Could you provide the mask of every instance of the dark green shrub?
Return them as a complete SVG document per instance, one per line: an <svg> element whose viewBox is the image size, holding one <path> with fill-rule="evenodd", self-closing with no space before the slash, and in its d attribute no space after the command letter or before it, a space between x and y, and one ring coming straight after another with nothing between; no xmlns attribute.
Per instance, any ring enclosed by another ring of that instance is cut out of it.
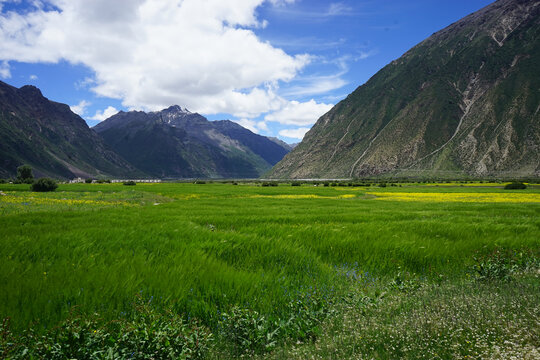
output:
<svg viewBox="0 0 540 360"><path fill-rule="evenodd" d="M1 178L0 179L0 184L5 184L6 182L6 180Z"/></svg>
<svg viewBox="0 0 540 360"><path fill-rule="evenodd" d="M261 185L261 186L266 187L274 187L278 186L278 183L276 182L263 182Z"/></svg>
<svg viewBox="0 0 540 360"><path fill-rule="evenodd" d="M85 178L85 183L89 184L92 183L93 179L91 178L87 178L86 180Z"/></svg>
<svg viewBox="0 0 540 360"><path fill-rule="evenodd" d="M35 192L46 192L55 191L58 186L55 180L48 178L41 178L34 182L31 187L31 190Z"/></svg>
<svg viewBox="0 0 540 360"><path fill-rule="evenodd" d="M324 187L327 187L331 184L329 182L324 182Z"/></svg>
<svg viewBox="0 0 540 360"><path fill-rule="evenodd" d="M16 183L25 183L32 184L34 179L33 173L32 172L32 168L28 165L22 165L17 168L17 174Z"/></svg>
<svg viewBox="0 0 540 360"><path fill-rule="evenodd" d="M388 185L384 182L382 182L378 184L379 187L384 188Z"/></svg>
<svg viewBox="0 0 540 360"><path fill-rule="evenodd" d="M128 186L132 186L136 185L136 182L135 181L127 181L122 184Z"/></svg>
<svg viewBox="0 0 540 360"><path fill-rule="evenodd" d="M518 182L516 181L509 184L508 184L503 188L506 189L526 189L527 187L527 185L521 182Z"/></svg>
<svg viewBox="0 0 540 360"><path fill-rule="evenodd" d="M301 186L301 183L299 182L293 182L292 181L291 186Z"/></svg>

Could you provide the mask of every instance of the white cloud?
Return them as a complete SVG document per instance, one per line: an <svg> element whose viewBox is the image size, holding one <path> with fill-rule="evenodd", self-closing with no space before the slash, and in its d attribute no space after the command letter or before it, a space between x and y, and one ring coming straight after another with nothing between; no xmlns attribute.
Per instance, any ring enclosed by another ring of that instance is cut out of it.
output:
<svg viewBox="0 0 540 360"><path fill-rule="evenodd" d="M373 55L377 54L377 51L375 50L372 50L368 51L360 51L358 55L355 59L356 60L364 60L368 58L373 56Z"/></svg>
<svg viewBox="0 0 540 360"><path fill-rule="evenodd" d="M83 116L85 114L86 110L87 107L91 105L91 103L85 100L81 100L77 105L70 106L71 111L79 115L79 116Z"/></svg>
<svg viewBox="0 0 540 360"><path fill-rule="evenodd" d="M303 127L302 128L292 129L286 129L279 131L279 135L290 138L302 140L305 135L310 129L311 128L307 128Z"/></svg>
<svg viewBox="0 0 540 360"><path fill-rule="evenodd" d="M283 15L297 18L299 20L324 21L328 19L333 17L346 16L354 16L359 14L351 7L346 5L342 2L334 2L336 3L331 3L325 8L321 7L317 8L310 6L310 10L292 9L283 8L278 6L273 10L281 15Z"/></svg>
<svg viewBox="0 0 540 360"><path fill-rule="evenodd" d="M296 0L269 0L272 5L277 6L284 6L289 4L293 4Z"/></svg>
<svg viewBox="0 0 540 360"><path fill-rule="evenodd" d="M335 16L348 15L352 13L353 13L353 9L350 7L340 2L336 3L331 3L329 6L327 13L328 16Z"/></svg>
<svg viewBox="0 0 540 360"><path fill-rule="evenodd" d="M342 78L349 70L348 62L354 59L350 56L346 55L332 59L327 59L321 57L317 59L323 64L329 64L337 67L337 72L329 75L313 75L297 79L296 85L284 90L282 93L285 96L307 96L323 94L327 93L345 86L348 82Z"/></svg>
<svg viewBox="0 0 540 360"><path fill-rule="evenodd" d="M10 78L11 76L10 67L8 62L6 61L4 61L0 63L0 77L6 79Z"/></svg>
<svg viewBox="0 0 540 360"><path fill-rule="evenodd" d="M340 74L325 76L314 76L302 79L299 81L300 85L294 86L284 90L283 95L288 96L308 96L322 94L338 89L346 85L348 82L341 78L341 72Z"/></svg>
<svg viewBox="0 0 540 360"><path fill-rule="evenodd" d="M96 111L95 115L91 117L87 118L90 120L101 121L103 121L119 112L120 111L111 106L108 106L105 110L101 111Z"/></svg>
<svg viewBox="0 0 540 360"><path fill-rule="evenodd" d="M32 80L37 80L38 78L38 76L33 74L29 76L29 79Z"/></svg>
<svg viewBox="0 0 540 360"><path fill-rule="evenodd" d="M297 101L292 101L290 102L279 110L270 114L266 115L264 119L267 121L277 122L283 124L304 126L314 124L318 119L320 117L331 109L334 106L330 104L318 103L313 99L309 101L301 103Z"/></svg>
<svg viewBox="0 0 540 360"><path fill-rule="evenodd" d="M122 104L131 109L158 110L173 104L178 104L206 114L230 113L238 117L253 118L265 112L279 110L286 102L275 93L278 83L292 80L312 60L309 55L289 55L282 50L260 40L251 29L266 25L257 18L256 9L266 0L114 0L48 0L59 11L49 10L42 0L34 0L36 7L23 13L9 12L0 15L0 76L9 76L8 61L57 63L62 60L87 66L95 72L95 83L86 82L97 95L122 100ZM292 3L292 0L267 0L277 7Z"/></svg>
<svg viewBox="0 0 540 360"><path fill-rule="evenodd" d="M263 131L269 131L268 127L266 123L267 122L261 121L259 122L257 122L257 128Z"/></svg>
<svg viewBox="0 0 540 360"><path fill-rule="evenodd" d="M257 125L256 121L251 120L243 118L244 119L240 119L232 120L232 121L253 132L256 133L258 133Z"/></svg>
<svg viewBox="0 0 540 360"><path fill-rule="evenodd" d="M262 130L262 132L268 132L269 130L266 123L263 121L256 121L244 118L241 119L233 120L232 121L234 122L253 132L253 133L260 134Z"/></svg>

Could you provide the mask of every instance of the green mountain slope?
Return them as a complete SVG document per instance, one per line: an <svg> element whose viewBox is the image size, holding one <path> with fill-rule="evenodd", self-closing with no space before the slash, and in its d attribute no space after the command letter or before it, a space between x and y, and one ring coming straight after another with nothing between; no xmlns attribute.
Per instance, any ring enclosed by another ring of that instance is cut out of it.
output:
<svg viewBox="0 0 540 360"><path fill-rule="evenodd" d="M436 33L384 68L318 120L299 145L271 170L269 176L279 178L340 178L370 176L388 173L411 176L540 176L540 0L500 0Z"/></svg>
<svg viewBox="0 0 540 360"><path fill-rule="evenodd" d="M0 177L11 177L16 175L16 168L24 163L32 166L36 176L50 176L60 178L107 176L134 176L139 177L144 175L107 147L95 132L90 129L84 120L70 110L69 106L51 101L43 97L39 89L32 86L24 86L18 89L0 81Z"/></svg>
<svg viewBox="0 0 540 360"><path fill-rule="evenodd" d="M287 154L289 149L263 136L258 135L230 121L209 121L201 115L190 112L177 106L172 106L159 112L148 113L135 111L119 113L92 128L105 140L108 145L138 168L153 176L163 178L256 178L267 171Z"/></svg>

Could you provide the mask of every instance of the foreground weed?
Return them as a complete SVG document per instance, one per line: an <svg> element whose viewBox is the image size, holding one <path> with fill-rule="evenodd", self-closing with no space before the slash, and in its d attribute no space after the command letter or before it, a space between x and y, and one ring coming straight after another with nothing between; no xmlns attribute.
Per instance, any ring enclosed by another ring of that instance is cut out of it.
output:
<svg viewBox="0 0 540 360"><path fill-rule="evenodd" d="M477 279L486 281L501 280L508 281L512 279L512 275L518 272L529 271L540 268L540 249L535 251L530 249L515 251L508 249L497 248L489 253L478 255L474 257L475 263L472 267L473 273Z"/></svg>
<svg viewBox="0 0 540 360"><path fill-rule="evenodd" d="M96 313L92 316L87 316L73 312L69 318L45 334L39 334L30 329L26 331L20 336L14 336L9 330L9 323L6 319L0 327L0 357L7 359L119 359L199 359L204 357L212 340L212 335L210 331L194 321L188 321L170 311L158 311L149 305L139 297L134 305L134 314L131 318L104 323Z"/></svg>
<svg viewBox="0 0 540 360"><path fill-rule="evenodd" d="M319 292L314 292L301 294L298 298L289 302L286 306L287 317L273 320L264 316L253 310L235 306L228 313L224 313L220 322L220 334L224 343L229 343L230 347L229 352L235 356L242 355L263 354L272 350L286 339L301 342L314 340L321 332L321 324L330 312L330 303Z"/></svg>

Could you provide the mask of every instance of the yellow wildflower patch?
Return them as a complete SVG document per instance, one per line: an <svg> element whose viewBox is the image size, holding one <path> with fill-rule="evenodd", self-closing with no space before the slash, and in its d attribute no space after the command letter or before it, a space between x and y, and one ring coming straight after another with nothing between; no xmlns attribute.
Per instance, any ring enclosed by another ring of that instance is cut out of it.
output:
<svg viewBox="0 0 540 360"><path fill-rule="evenodd" d="M379 193L367 193L375 196L377 200L404 201L435 202L463 202L486 203L540 203L540 194L536 193L424 193L410 192L406 193L400 192L389 192L385 193L381 192Z"/></svg>
<svg viewBox="0 0 540 360"><path fill-rule="evenodd" d="M95 207L110 206L137 206L137 204L119 200L114 201L102 200L98 198L84 198L90 195L86 193L77 193L74 195L80 198L73 198L73 194L53 193L13 192L9 192L0 197L0 205L21 207L22 206L26 207L39 208L50 206L54 207L89 206Z"/></svg>
<svg viewBox="0 0 540 360"><path fill-rule="evenodd" d="M48 198L30 197L26 197L4 196L0 201L1 202L16 204L21 204L25 203L37 205L54 205L58 204L63 205L92 205L96 206L113 205L124 205L128 206L135 205L126 202L118 201L113 202L111 201L89 200L73 199L62 199Z"/></svg>
<svg viewBox="0 0 540 360"><path fill-rule="evenodd" d="M248 198L258 198L281 199L341 199L354 198L357 196L354 194L349 194L334 196L324 196L313 194L282 194L278 195L252 195Z"/></svg>
<svg viewBox="0 0 540 360"><path fill-rule="evenodd" d="M171 196L176 199L185 200L199 199L203 197L202 196L201 194L179 194ZM208 197L207 195L206 197Z"/></svg>
<svg viewBox="0 0 540 360"><path fill-rule="evenodd" d="M501 188L510 183L507 183L509 182L503 183L485 182L481 183L479 182L467 183L453 182L450 182L446 183L430 183L424 184L424 186L433 187L501 187Z"/></svg>

